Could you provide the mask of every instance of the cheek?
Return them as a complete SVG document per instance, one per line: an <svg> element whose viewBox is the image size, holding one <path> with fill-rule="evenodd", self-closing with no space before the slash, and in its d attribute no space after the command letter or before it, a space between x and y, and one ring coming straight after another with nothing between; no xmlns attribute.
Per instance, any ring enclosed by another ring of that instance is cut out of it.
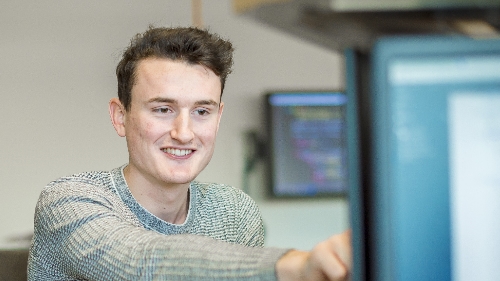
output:
<svg viewBox="0 0 500 281"><path fill-rule="evenodd" d="M141 138L150 140L155 141L156 141L161 138L164 132L162 130L162 126L153 122L145 122L142 127L142 130L140 130Z"/></svg>
<svg viewBox="0 0 500 281"><path fill-rule="evenodd" d="M130 123L130 129L133 133L134 137L137 141L145 140L150 138L154 136L155 128L155 126L153 122L147 121L142 121L138 119L132 119Z"/></svg>
<svg viewBox="0 0 500 281"><path fill-rule="evenodd" d="M154 130L154 124L150 122L146 122L143 127L144 127L144 134L148 135L152 133Z"/></svg>
<svg viewBox="0 0 500 281"><path fill-rule="evenodd" d="M206 143L214 143L216 138L217 132L217 126L215 125L209 125L211 126L206 126L202 128L199 132L199 135L202 140Z"/></svg>

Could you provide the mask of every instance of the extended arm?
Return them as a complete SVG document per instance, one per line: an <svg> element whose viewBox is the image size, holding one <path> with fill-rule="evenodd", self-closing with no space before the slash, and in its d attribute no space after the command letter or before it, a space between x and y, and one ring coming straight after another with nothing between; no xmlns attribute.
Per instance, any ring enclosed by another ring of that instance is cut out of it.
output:
<svg viewBox="0 0 500 281"><path fill-rule="evenodd" d="M134 280L142 278L146 280L166 279L173 280L186 279L188 275L190 280L218 280L223 279L246 280L275 280L274 264L287 250L255 248L232 244L197 235L165 235L143 228L138 221L134 221L132 214L110 200L113 196L110 191L96 191L94 186L82 183L71 187L71 194L68 186L56 185L44 190L40 198L35 217L35 236L30 259L29 275L31 280L81 279L88 280Z"/></svg>

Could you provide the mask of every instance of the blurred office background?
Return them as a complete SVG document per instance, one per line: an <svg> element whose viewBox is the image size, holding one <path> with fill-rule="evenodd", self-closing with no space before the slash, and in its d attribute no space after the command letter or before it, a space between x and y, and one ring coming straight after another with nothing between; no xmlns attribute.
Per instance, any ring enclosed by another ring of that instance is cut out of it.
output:
<svg viewBox="0 0 500 281"><path fill-rule="evenodd" d="M50 181L62 176L92 170L109 170L128 162L125 140L117 136L109 120L107 107L109 99L116 95L115 68L121 53L133 35L143 31L150 25L163 26L191 25L195 21L233 42L236 49L234 70L227 83L223 98L226 104L214 156L211 163L198 179L242 187L245 149L245 132L252 130L263 132L262 95L269 90L306 90L342 89L344 85L342 53L280 31L236 13L234 3L228 0L202 1L193 20L193 1L165 0L135 1L126 0L88 1L63 1L5 0L0 3L0 89L2 98L0 104L0 244L4 247L10 247L16 239L31 235L34 208L41 189ZM337 198L310 200L284 200L274 201L266 199L262 163L258 163L248 178L248 192L256 199L264 217L268 246L289 247L307 249L330 235L348 229L348 206L345 198Z"/></svg>
<svg viewBox="0 0 500 281"><path fill-rule="evenodd" d="M256 200L262 212L266 229L266 246L310 249L318 242L350 227L348 198L344 197L284 200L271 200L266 197L266 166L259 160L250 172L245 170L248 153L249 132L263 135L265 131L263 100L265 93L271 91L292 91L345 90L344 48L351 47L364 52L378 35L414 33L463 34L473 37L499 37L500 13L498 0L204 0L152 0L148 1L114 0L101 1L49 0L43 2L31 0L3 0L0 4L0 133L0 262L0 272L6 269L24 275L26 251L33 228L33 214L40 191L49 182L62 176L93 170L109 170L128 162L125 140L116 135L108 116L108 100L116 95L115 66L132 36L143 31L149 26L202 26L232 41L236 49L234 71L227 82L223 98L225 106L215 152L211 162L197 180L223 183L242 188Z"/></svg>
<svg viewBox="0 0 500 281"><path fill-rule="evenodd" d="M426 14L408 14L405 10L417 8L440 9L453 2L453 9L491 4L495 0L450 0L428 1L423 0L385 1L313 0L309 1L289 0L250 0L184 1L162 0L142 2L136 1L61 1L5 0L0 3L0 88L3 97L0 108L0 245L8 245L31 234L34 208L39 194L44 185L61 176L92 170L108 170L128 162L125 140L117 136L109 120L107 106L109 99L116 95L115 68L122 51L136 33L142 32L150 25L163 26L201 25L231 40L236 48L234 70L227 83L223 98L226 104L213 160L197 180L224 183L245 189L258 203L264 218L268 246L310 248L316 243L349 227L348 203L346 197L306 200L267 200L266 195L266 182L263 163L259 162L249 174L244 174L248 132L264 133L263 95L271 90L343 90L345 86L343 48L349 45L364 50L377 34L386 32L469 33L488 36L497 31L477 20L477 15L465 9L456 9L449 18L444 9L439 12L443 19L436 20ZM362 14L348 13L348 17L329 14L333 8L340 11L359 10L395 10L390 21L376 13ZM498 20L498 9L493 9L478 17ZM312 5L313 9L298 9L305 3ZM275 5L255 5L262 2L279 3Z"/></svg>

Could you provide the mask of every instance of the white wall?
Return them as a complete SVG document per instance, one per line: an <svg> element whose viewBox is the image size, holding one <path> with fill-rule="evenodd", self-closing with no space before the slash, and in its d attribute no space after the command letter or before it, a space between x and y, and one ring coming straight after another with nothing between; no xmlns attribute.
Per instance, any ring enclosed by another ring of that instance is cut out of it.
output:
<svg viewBox="0 0 500 281"><path fill-rule="evenodd" d="M107 101L116 94L114 70L122 50L134 34L144 31L149 24L172 26L191 24L191 1L161 0L136 1L126 0L89 0L85 1L67 0L3 0L0 6L0 130L0 240L31 233L34 207L41 188L50 181L61 176L89 170L111 169L127 162L125 142L116 135L110 123L107 111ZM236 47L234 72L229 78L223 98L226 104L215 154L211 163L199 177L200 180L220 182L237 186L242 185L243 145L243 132L249 129L262 129L261 97L264 92L271 89L342 89L343 81L340 55L295 38L233 13L230 1L205 1L203 5L204 24L211 30L231 39ZM254 195L263 213L268 235L267 245L289 247L308 248L329 235L347 228L347 203L342 200L272 202L262 199L262 170L253 174L250 193Z"/></svg>

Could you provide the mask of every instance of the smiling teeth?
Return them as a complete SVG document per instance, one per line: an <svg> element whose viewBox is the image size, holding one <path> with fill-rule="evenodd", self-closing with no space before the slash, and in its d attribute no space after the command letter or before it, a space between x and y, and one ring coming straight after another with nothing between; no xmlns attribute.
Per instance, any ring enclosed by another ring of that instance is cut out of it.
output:
<svg viewBox="0 0 500 281"><path fill-rule="evenodd" d="M163 152L177 156L184 156L189 154L192 153L192 150L175 149L171 148L166 148L162 149Z"/></svg>

